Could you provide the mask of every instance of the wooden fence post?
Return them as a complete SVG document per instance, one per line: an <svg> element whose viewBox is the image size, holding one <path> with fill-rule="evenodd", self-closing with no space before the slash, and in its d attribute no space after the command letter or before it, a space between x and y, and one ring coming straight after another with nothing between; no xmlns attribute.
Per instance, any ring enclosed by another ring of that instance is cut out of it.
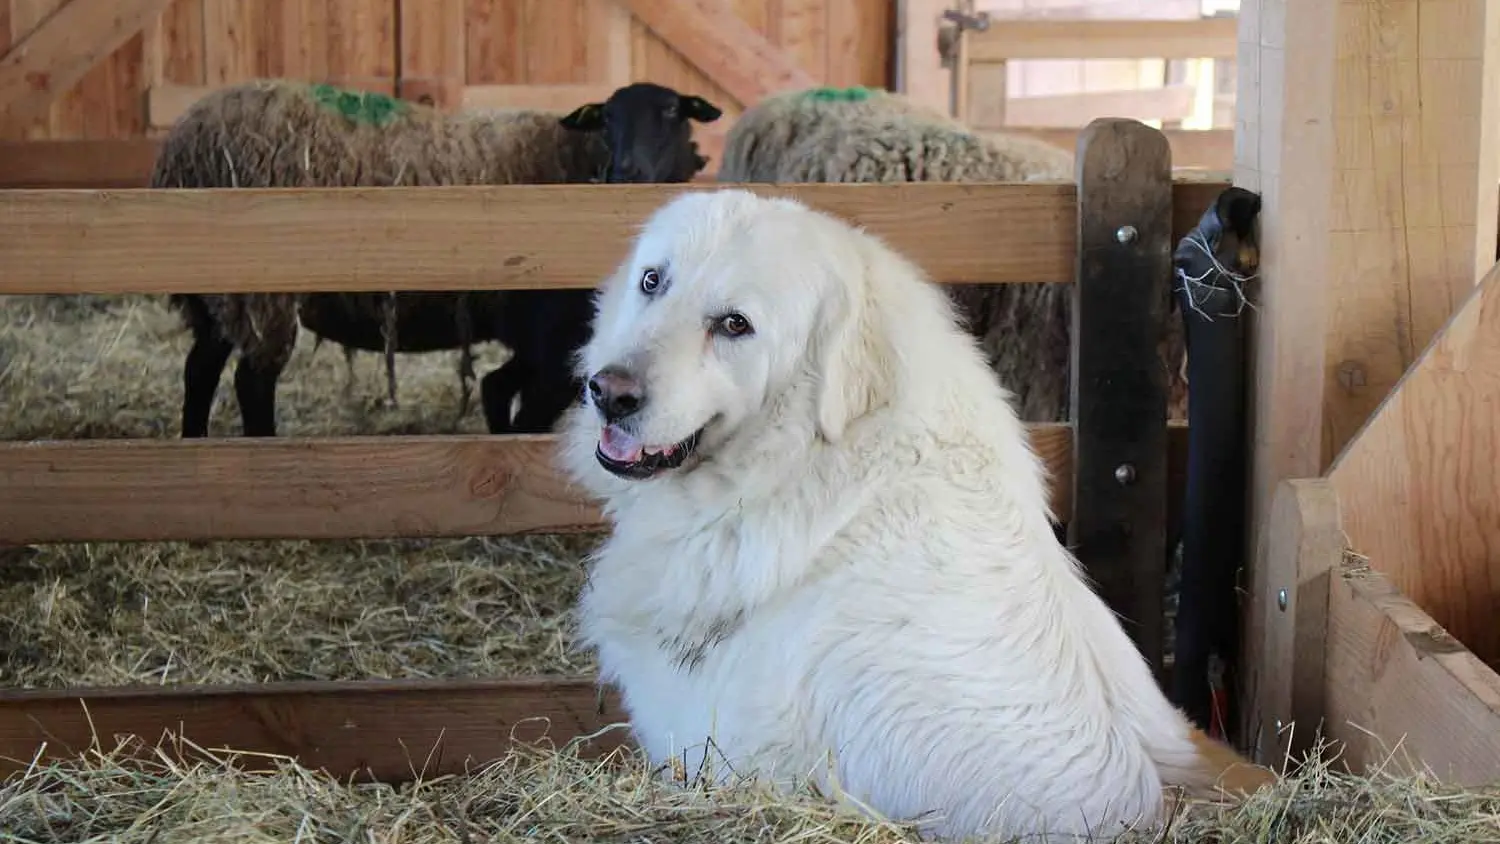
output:
<svg viewBox="0 0 1500 844"><path fill-rule="evenodd" d="M1075 499L1068 537L1101 595L1118 614L1158 677L1163 669L1166 538L1166 375L1158 350L1168 312L1171 270L1173 201L1170 146L1161 132L1133 119L1102 118L1092 121L1078 136L1076 159L1078 263L1072 314L1072 370L1070 410L1074 430Z"/></svg>

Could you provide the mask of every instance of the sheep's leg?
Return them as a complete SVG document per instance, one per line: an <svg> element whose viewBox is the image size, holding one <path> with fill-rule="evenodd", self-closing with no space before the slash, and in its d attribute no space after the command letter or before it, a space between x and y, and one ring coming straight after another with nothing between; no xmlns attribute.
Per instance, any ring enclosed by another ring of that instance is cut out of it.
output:
<svg viewBox="0 0 1500 844"><path fill-rule="evenodd" d="M395 355L397 343L397 323L398 317L396 292L388 293L384 307L383 339L387 386L388 390L387 407L393 409L398 407L395 367Z"/></svg>
<svg viewBox="0 0 1500 844"><path fill-rule="evenodd" d="M512 433L511 410L512 400L520 390L524 377L524 368L514 356L501 366L486 374L480 382L481 400L488 429L491 434Z"/></svg>
<svg viewBox="0 0 1500 844"><path fill-rule="evenodd" d="M471 344L465 343L462 347L458 367L458 372L460 379L460 403L457 416L460 422L467 414L472 400L473 390L473 382L476 377L474 366L474 357Z"/></svg>
<svg viewBox="0 0 1500 844"><path fill-rule="evenodd" d="M185 361L183 373L184 385L181 425L183 438L202 438L207 436L213 402L225 367L233 350L232 344L220 337L211 329L194 331L194 341Z"/></svg>
<svg viewBox="0 0 1500 844"><path fill-rule="evenodd" d="M356 348L349 346L343 346L343 354L346 365L346 379L344 387L344 396L346 400L351 399L356 379L354 366L357 352Z"/></svg>
<svg viewBox="0 0 1500 844"><path fill-rule="evenodd" d="M285 364L284 360L254 356L241 355L236 368L235 377L236 394L241 410L243 435L249 437L276 437L275 420L276 386Z"/></svg>

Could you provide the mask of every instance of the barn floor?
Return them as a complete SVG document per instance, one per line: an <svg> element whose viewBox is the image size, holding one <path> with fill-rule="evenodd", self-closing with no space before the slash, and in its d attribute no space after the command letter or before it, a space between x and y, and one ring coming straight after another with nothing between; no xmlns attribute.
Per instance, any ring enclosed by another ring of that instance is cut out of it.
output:
<svg viewBox="0 0 1500 844"><path fill-rule="evenodd" d="M919 840L908 828L840 815L806 795L774 798L747 784L717 789L669 789L653 781L646 766L630 753L601 763L584 762L569 753L524 748L471 776L438 779L416 786L352 785L273 757L245 759L257 774L231 769L221 756L194 763L128 760L121 754L102 754L38 769L0 786L0 837L26 842L116 842L120 844L175 844L207 840L247 842L319 841L406 844L487 841L681 842L685 844L785 844L814 841L826 844L884 844ZM1309 769L1234 808L1189 803L1173 820L1166 835L1144 832L1126 835L1118 844L1187 844L1364 842L1371 844L1465 844L1500 840L1500 788L1470 791L1442 786L1425 777L1349 776Z"/></svg>
<svg viewBox="0 0 1500 844"><path fill-rule="evenodd" d="M530 536L438 540L76 544L0 550L0 687L51 687L104 684L575 674L593 671L591 656L571 651L570 607L584 577L580 561L597 536ZM178 429L180 369L190 338L162 297L0 297L0 440L139 437L174 438ZM347 367L338 347L302 342L282 381L279 412L286 436L484 432L478 401L455 431L459 394L456 353L398 356L398 409L385 409L384 369L379 354L357 356L353 392L346 397ZM239 427L230 364L221 385L211 433L233 437ZM503 360L494 346L477 348L479 372Z"/></svg>

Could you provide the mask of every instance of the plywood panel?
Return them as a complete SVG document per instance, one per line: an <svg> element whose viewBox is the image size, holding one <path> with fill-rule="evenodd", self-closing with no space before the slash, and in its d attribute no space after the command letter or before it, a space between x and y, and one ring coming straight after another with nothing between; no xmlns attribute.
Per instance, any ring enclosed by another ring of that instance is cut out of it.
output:
<svg viewBox="0 0 1500 844"><path fill-rule="evenodd" d="M533 84L564 84L587 81L589 65L588 42L592 21L587 0L525 0L524 13L525 82Z"/></svg>
<svg viewBox="0 0 1500 844"><path fill-rule="evenodd" d="M158 34L157 45L161 55L156 58L163 82L186 85L202 85L207 83L206 68L203 48L204 16L203 0L176 0L162 16L157 28Z"/></svg>
<svg viewBox="0 0 1500 844"><path fill-rule="evenodd" d="M64 0L9 0L9 22L10 38L7 47L19 43L62 4ZM52 136L52 117L50 113L25 121L12 120L8 114L0 114L0 128L4 133L4 139L11 140L40 139Z"/></svg>
<svg viewBox="0 0 1500 844"><path fill-rule="evenodd" d="M522 42L523 0L468 0L466 14L466 83L470 85L497 84L521 84L524 80L524 55Z"/></svg>
<svg viewBox="0 0 1500 844"><path fill-rule="evenodd" d="M269 75L395 92L398 75L411 81L401 92L458 105L465 85L619 85L631 81L654 81L711 99L733 120L743 105L633 18L617 0L422 0L398 4L393 0L173 0L151 26L93 69L43 117L0 130L4 139L131 138L147 134L146 92L157 86L217 87ZM894 9L888 0L724 0L735 15L788 54L818 82L833 85L887 85ZM0 0L0 46L8 46L50 15L64 0Z"/></svg>

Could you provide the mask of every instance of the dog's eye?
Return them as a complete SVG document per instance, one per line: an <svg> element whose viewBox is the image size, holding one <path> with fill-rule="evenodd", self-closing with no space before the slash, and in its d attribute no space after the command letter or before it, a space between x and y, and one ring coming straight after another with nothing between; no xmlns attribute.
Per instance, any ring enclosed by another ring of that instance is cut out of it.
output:
<svg viewBox="0 0 1500 844"><path fill-rule="evenodd" d="M751 333L752 327L747 318L738 313L730 313L721 318L716 326L720 333L730 337L738 337Z"/></svg>
<svg viewBox="0 0 1500 844"><path fill-rule="evenodd" d="M650 295L655 293L661 284L661 280L660 273L655 269L648 268L642 274L640 281L640 288L645 294Z"/></svg>

